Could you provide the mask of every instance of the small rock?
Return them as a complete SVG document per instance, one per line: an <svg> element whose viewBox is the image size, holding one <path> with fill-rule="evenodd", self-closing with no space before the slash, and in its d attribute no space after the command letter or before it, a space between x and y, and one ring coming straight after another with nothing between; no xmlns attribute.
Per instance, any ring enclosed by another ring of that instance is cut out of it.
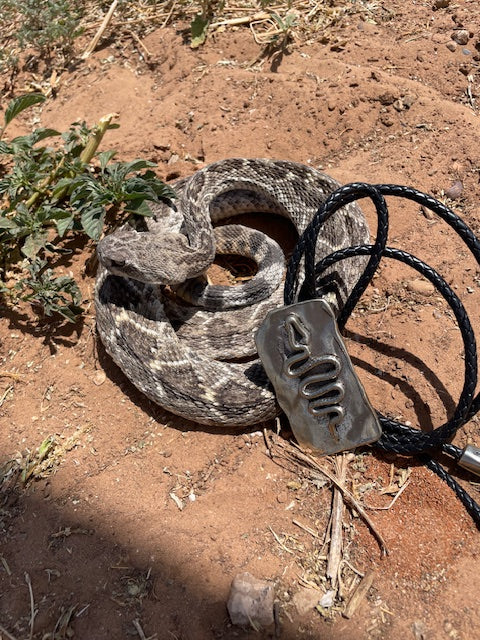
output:
<svg viewBox="0 0 480 640"><path fill-rule="evenodd" d="M470 50L466 48L462 48L462 54L466 56L467 56L471 55L471 51Z"/></svg>
<svg viewBox="0 0 480 640"><path fill-rule="evenodd" d="M403 100L399 98L393 103L393 107L396 111L400 112L404 110L405 107L404 106Z"/></svg>
<svg viewBox="0 0 480 640"><path fill-rule="evenodd" d="M230 617L233 624L245 627L266 627L274 623L273 611L274 591L272 584L266 581L258 579L247 572L244 572L236 575L232 582L230 593L227 606Z"/></svg>
<svg viewBox="0 0 480 640"><path fill-rule="evenodd" d="M462 196L464 189L462 181L456 180L446 191L445 189L445 194L449 199L453 200L457 200Z"/></svg>
<svg viewBox="0 0 480 640"><path fill-rule="evenodd" d="M381 104L385 106L392 105L397 99L397 97L392 93L388 91L383 93L378 96L378 99Z"/></svg>
<svg viewBox="0 0 480 640"><path fill-rule="evenodd" d="M418 620L413 622L412 626L412 630L414 635L415 640L425 640L427 635L427 629L425 625L422 621Z"/></svg>
<svg viewBox="0 0 480 640"><path fill-rule="evenodd" d="M292 601L298 612L300 616L306 615L309 612L319 603L321 597L321 593L317 589L309 588L302 588L293 595Z"/></svg>
<svg viewBox="0 0 480 640"><path fill-rule="evenodd" d="M98 370L94 374L93 378L93 382L96 386L100 386L104 383L106 379L106 375L104 371Z"/></svg>
<svg viewBox="0 0 480 640"><path fill-rule="evenodd" d="M386 113L380 116L380 121L384 126L389 127L390 127L394 125L394 121L390 114Z"/></svg>
<svg viewBox="0 0 480 640"><path fill-rule="evenodd" d="M452 40L453 40L458 44L462 45L466 45L468 42L470 37L468 31L464 29L461 29L454 31L451 36Z"/></svg>
<svg viewBox="0 0 480 640"><path fill-rule="evenodd" d="M322 597L319 602L319 606L323 607L323 608L327 609L333 606L335 599L335 593L337 593L333 590L328 590Z"/></svg>
<svg viewBox="0 0 480 640"><path fill-rule="evenodd" d="M452 40L447 43L446 44L446 48L452 52L456 51L457 47L458 46L456 42Z"/></svg>
<svg viewBox="0 0 480 640"><path fill-rule="evenodd" d="M413 293L416 293L424 296L428 296L432 295L435 291L435 287L431 282L421 279L414 279L407 282L406 285L407 290Z"/></svg>
<svg viewBox="0 0 480 640"><path fill-rule="evenodd" d="M434 3L433 8L436 9L445 8L449 6L451 0L435 0Z"/></svg>

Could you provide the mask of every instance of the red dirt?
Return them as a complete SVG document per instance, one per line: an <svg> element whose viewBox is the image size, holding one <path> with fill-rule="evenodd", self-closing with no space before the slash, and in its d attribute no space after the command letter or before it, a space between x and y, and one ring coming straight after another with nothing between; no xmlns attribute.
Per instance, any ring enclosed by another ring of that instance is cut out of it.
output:
<svg viewBox="0 0 480 640"><path fill-rule="evenodd" d="M93 305L83 324L56 333L36 325L28 308L5 312L0 320L0 371L20 373L20 379L0 377L1 453L4 461L27 449L33 452L48 435L73 443L60 458L57 472L32 484L26 492L7 492L1 512L0 622L16 639L29 637L30 604L25 572L29 574L37 609L33 638L117 639L139 635L132 623L136 618L147 636L183 639L273 637L273 629L259 635L230 626L225 606L232 577L243 570L274 582L280 604L281 638L475 639L480 633L478 531L453 493L434 474L411 461L368 451L357 470L350 468L350 482L388 486L391 463L398 469L412 467L410 484L390 510L369 512L391 553L382 559L374 537L359 518L346 517L350 561L361 571L375 570L373 589L352 619L325 620L315 611L301 618L289 601L298 590L302 559L314 548L314 539L291 521L298 520L324 534L330 509L331 489L313 489L267 457L263 437L202 428L167 413L144 398L112 363L96 340ZM71 72L61 74L56 98L48 101L41 113L41 125L63 129L76 120L96 121L107 112L118 112L121 128L109 133L106 145L118 149L120 159L146 158L158 162L158 175L170 179L189 174L204 163L235 156L291 159L321 167L342 182L360 181L404 183L441 197L456 179L463 181L463 195L450 205L478 232L480 224L478 117L467 94L478 91L480 14L476 1L460 0L449 8L433 11L431 3L391 1L368 21L355 13L332 30L330 42L296 43L289 54L249 67L261 52L246 28L212 35L202 49L191 50L173 26L153 32L142 41L150 55L134 47L103 48ZM451 412L462 386L461 342L451 313L439 297L412 293L406 286L417 274L395 263L383 266L349 323L349 349L374 407L427 429L440 425ZM392 243L414 253L443 273L478 325L478 269L454 234L441 222L423 215L418 206L392 202ZM82 274L92 248L77 247L68 268L80 277L84 300L91 305L94 280ZM468 44L450 52L451 33L462 25L473 34ZM292 536L304 550L289 554L275 540L271 531ZM476 418L457 435L456 443L480 442ZM367 504L387 505L392 497L372 489L365 495ZM67 629L52 631L62 611L76 606ZM181 512L169 494L173 492L185 502ZM478 487L463 483L478 498ZM365 207L374 230L372 209Z"/></svg>

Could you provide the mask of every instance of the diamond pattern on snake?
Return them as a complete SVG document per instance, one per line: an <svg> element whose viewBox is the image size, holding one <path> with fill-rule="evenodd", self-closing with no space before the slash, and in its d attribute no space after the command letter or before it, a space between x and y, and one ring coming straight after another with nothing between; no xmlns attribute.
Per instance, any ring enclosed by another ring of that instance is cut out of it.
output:
<svg viewBox="0 0 480 640"><path fill-rule="evenodd" d="M99 266L95 292L97 329L107 352L135 386L150 399L172 413L202 424L229 427L246 427L272 418L280 412L271 386L256 353L253 337L268 311L283 304L284 255L278 244L261 232L236 224L213 227L218 223L245 213L274 214L287 218L301 234L330 193L340 186L333 178L310 167L290 161L236 158L215 162L173 185L178 197L171 203L151 204L153 216L145 219L147 229L139 230L127 224L104 238L98 245ZM363 211L353 202L336 212L323 227L316 248L316 262L341 247L369 243L369 232ZM236 286L209 285L202 275L213 261L216 253L247 255L257 263L258 269L252 279ZM335 264L321 292L337 311L343 305L363 269L365 258L355 258Z"/></svg>

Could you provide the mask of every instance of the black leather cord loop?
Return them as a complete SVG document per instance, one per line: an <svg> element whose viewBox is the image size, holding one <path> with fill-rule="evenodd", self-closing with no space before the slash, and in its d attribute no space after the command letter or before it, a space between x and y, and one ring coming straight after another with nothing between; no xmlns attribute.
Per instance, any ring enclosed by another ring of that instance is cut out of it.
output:
<svg viewBox="0 0 480 640"><path fill-rule="evenodd" d="M454 413L446 423L429 433L411 428L390 418L378 414L383 430L383 436L375 445L384 450L406 455L415 455L454 490L476 522L480 527L480 507L440 464L430 457L437 452L445 453L459 460L463 450L449 443L456 433L480 408L480 392L474 397L477 381L477 352L474 332L465 308L458 297L439 274L428 265L409 253L387 246L388 228L388 211L384 196L405 197L437 213L462 239L480 265L480 243L470 228L450 209L436 199L412 188L398 185L369 185L362 183L354 183L340 188L329 196L297 243L288 266L284 294L285 304L291 304L297 299L310 299L316 297L316 283L327 268L341 260L357 256L370 256L368 263L338 317L338 324L341 331L384 257L398 260L415 269L429 280L439 291L453 311L462 335L464 347L464 386ZM378 219L377 237L374 244L350 247L334 252L315 265L315 250L317 239L326 220L341 207L363 197L370 197L376 208ZM305 261L305 280L298 292L298 272L303 257Z"/></svg>

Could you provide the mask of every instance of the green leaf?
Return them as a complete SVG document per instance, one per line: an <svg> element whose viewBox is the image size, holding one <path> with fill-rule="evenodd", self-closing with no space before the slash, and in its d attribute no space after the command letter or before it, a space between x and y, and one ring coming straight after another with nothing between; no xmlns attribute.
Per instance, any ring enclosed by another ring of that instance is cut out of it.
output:
<svg viewBox="0 0 480 640"><path fill-rule="evenodd" d="M81 216L81 223L84 230L92 239L97 240L99 239L102 231L105 214L105 208L101 206L93 207L93 206L84 210Z"/></svg>
<svg viewBox="0 0 480 640"><path fill-rule="evenodd" d="M286 15L284 22L285 27L288 31L291 27L297 26L297 17L294 13L290 13Z"/></svg>
<svg viewBox="0 0 480 640"><path fill-rule="evenodd" d="M14 219L4 217L0 217L0 229L16 229L18 226Z"/></svg>
<svg viewBox="0 0 480 640"><path fill-rule="evenodd" d="M121 181L125 180L128 174L139 171L143 169L156 166L156 164L147 160L138 159L128 162L118 162L113 164L106 168L106 173L117 181Z"/></svg>
<svg viewBox="0 0 480 640"><path fill-rule="evenodd" d="M52 197L54 201L61 196L63 196L68 192L70 187L75 184L73 179L69 177L65 177L58 180L55 185L52 191Z"/></svg>
<svg viewBox="0 0 480 640"><path fill-rule="evenodd" d="M153 162L141 159L137 159L130 162L124 163L124 170L126 171L126 175L129 173L135 172L145 168L151 167L155 167L157 165Z"/></svg>
<svg viewBox="0 0 480 640"><path fill-rule="evenodd" d="M117 152L114 150L108 150L110 151L106 151L98 153L97 156L98 160L99 160L102 172L104 171L107 165L113 158L116 154Z"/></svg>
<svg viewBox="0 0 480 640"><path fill-rule="evenodd" d="M78 316L82 314L84 310L82 307L75 305L70 305L68 306L55 306L57 307L53 310L58 313L62 316L68 321L73 323L77 321ZM52 315L52 312L46 314L48 315Z"/></svg>
<svg viewBox="0 0 480 640"><path fill-rule="evenodd" d="M4 142L5 141L0 141L0 154L11 154L13 153L13 149L11 145Z"/></svg>
<svg viewBox="0 0 480 640"><path fill-rule="evenodd" d="M148 205L146 200L133 200L125 209L125 211L146 217L153 217L153 211Z"/></svg>
<svg viewBox="0 0 480 640"><path fill-rule="evenodd" d="M61 136L61 133L53 129L47 128L39 128L34 130L30 136L31 141L32 145L49 137Z"/></svg>
<svg viewBox="0 0 480 640"><path fill-rule="evenodd" d="M44 246L47 240L47 234L43 232L38 231L38 232L33 233L27 237L22 248L21 247L21 252L28 258L33 259Z"/></svg>
<svg viewBox="0 0 480 640"><path fill-rule="evenodd" d="M10 187L11 183L11 179L9 178L2 178L4 179L0 179L0 194L2 194L8 191Z"/></svg>
<svg viewBox="0 0 480 640"><path fill-rule="evenodd" d="M32 93L30 94L26 94L12 100L9 104L5 112L5 127L17 116L24 110L36 104L44 102L46 98L44 95L36 93Z"/></svg>
<svg viewBox="0 0 480 640"><path fill-rule="evenodd" d="M61 238L73 225L74 218L74 214L68 211L63 211L63 215L57 214L54 218L58 233Z"/></svg>
<svg viewBox="0 0 480 640"><path fill-rule="evenodd" d="M207 34L209 22L205 17L200 14L197 14L192 21L190 26L191 30L191 48L197 48L205 42Z"/></svg>

